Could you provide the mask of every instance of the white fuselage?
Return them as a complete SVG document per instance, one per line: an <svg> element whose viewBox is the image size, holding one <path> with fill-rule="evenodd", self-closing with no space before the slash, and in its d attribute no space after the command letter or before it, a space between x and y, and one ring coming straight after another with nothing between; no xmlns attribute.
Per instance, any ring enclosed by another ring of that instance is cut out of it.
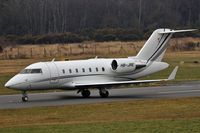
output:
<svg viewBox="0 0 200 133"><path fill-rule="evenodd" d="M132 57L130 58L104 59L90 59L86 60L66 61L61 61L43 62L35 63L25 68L25 70L41 69L41 73L20 73L13 77L6 85L9 88L23 90L30 90L51 89L76 89L73 83L86 83L84 84L95 82L101 82L123 81L127 81L132 80L149 75L150 74L160 71L168 67L168 64L163 62L150 62ZM119 70L113 70L111 65L114 59L120 62L126 62L124 63L118 64L118 68L123 67ZM134 70L130 69L132 67L129 62L133 62L131 63L138 66L143 64L143 67L134 68Z"/></svg>

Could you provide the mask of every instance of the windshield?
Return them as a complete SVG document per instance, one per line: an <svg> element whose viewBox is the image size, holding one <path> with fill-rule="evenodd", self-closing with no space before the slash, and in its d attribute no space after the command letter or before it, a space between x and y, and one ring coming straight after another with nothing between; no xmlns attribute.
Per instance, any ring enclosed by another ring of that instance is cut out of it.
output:
<svg viewBox="0 0 200 133"><path fill-rule="evenodd" d="M33 74L42 73L42 69L25 69L21 71L20 74Z"/></svg>

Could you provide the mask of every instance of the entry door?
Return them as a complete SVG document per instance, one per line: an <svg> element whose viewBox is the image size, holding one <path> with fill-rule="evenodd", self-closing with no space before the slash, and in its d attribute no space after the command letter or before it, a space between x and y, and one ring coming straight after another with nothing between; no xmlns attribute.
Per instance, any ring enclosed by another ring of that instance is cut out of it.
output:
<svg viewBox="0 0 200 133"><path fill-rule="evenodd" d="M59 83L59 76L58 69L55 63L54 62L51 62L47 63L47 65L49 69L50 75L50 79L51 77L50 83L54 84Z"/></svg>

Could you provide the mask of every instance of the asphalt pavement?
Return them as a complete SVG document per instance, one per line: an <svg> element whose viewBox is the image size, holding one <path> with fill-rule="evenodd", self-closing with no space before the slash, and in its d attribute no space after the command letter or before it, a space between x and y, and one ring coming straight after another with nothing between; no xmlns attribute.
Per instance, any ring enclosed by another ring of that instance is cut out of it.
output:
<svg viewBox="0 0 200 133"><path fill-rule="evenodd" d="M110 94L108 98L100 98L98 90L91 90L91 97L89 98L82 98L81 94L77 94L77 92L76 91L56 92L42 93L38 93L28 94L29 98L29 102L22 102L21 100L21 96L23 96L19 94L13 95L1 95L0 98L0 109L24 108L36 107L47 106L53 106L70 105L81 104L100 103L107 102L122 101L135 100L144 99L148 100L149 99L155 99L159 100L161 98L173 98L194 97L200 97L200 82L196 81L198 82L192 82L184 83L173 85L169 85L153 87L148 87L130 88L110 89L109 92Z"/></svg>

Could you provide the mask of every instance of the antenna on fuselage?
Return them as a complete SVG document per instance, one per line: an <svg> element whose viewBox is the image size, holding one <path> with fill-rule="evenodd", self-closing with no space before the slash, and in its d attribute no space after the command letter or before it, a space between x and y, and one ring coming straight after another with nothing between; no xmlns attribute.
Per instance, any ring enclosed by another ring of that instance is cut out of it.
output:
<svg viewBox="0 0 200 133"><path fill-rule="evenodd" d="M55 60L55 58L53 58L51 62L54 62Z"/></svg>

